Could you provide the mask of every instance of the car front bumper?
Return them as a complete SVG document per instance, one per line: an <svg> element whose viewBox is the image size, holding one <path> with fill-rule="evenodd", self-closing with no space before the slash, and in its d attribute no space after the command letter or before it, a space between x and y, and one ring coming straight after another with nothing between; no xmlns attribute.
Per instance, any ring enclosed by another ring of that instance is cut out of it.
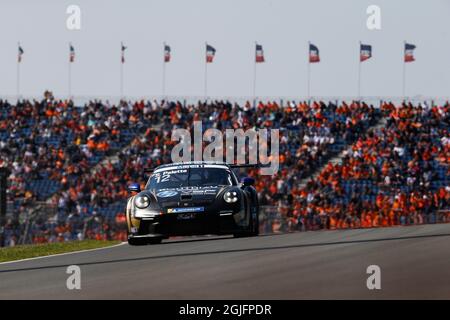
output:
<svg viewBox="0 0 450 320"><path fill-rule="evenodd" d="M157 236L161 237L180 236L214 234L230 234L241 231L243 228L238 224L242 219L242 212L222 211L224 212L208 212L186 213L163 214L152 217L144 218L139 218L139 227L130 227L130 237L153 237Z"/></svg>

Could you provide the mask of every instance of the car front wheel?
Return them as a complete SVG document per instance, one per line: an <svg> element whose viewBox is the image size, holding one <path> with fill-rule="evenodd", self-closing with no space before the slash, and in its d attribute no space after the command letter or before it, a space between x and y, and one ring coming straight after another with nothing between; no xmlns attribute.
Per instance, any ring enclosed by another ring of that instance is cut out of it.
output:
<svg viewBox="0 0 450 320"><path fill-rule="evenodd" d="M132 246L140 246L147 245L148 243L147 239L143 238L128 238L128 244Z"/></svg>
<svg viewBox="0 0 450 320"><path fill-rule="evenodd" d="M248 237L258 236L259 234L259 213L257 209L256 216L254 219L253 214L250 218L250 222L249 225L248 230L232 234L235 238Z"/></svg>

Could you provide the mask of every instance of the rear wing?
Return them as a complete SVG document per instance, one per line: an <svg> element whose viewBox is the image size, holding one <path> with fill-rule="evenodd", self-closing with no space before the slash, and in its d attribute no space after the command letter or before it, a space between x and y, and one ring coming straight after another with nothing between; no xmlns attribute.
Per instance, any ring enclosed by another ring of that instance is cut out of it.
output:
<svg viewBox="0 0 450 320"><path fill-rule="evenodd" d="M229 167L231 169L251 168L257 169L260 168L266 168L271 166L268 164L234 164L220 163L216 163L219 164L224 165ZM156 168L145 168L144 171L146 173L153 173ZM202 164L215 164L213 163L199 163ZM190 163L186 163L187 166Z"/></svg>
<svg viewBox="0 0 450 320"><path fill-rule="evenodd" d="M255 169L268 167L271 165L265 164L228 164L228 165L231 169L248 168L255 168Z"/></svg>

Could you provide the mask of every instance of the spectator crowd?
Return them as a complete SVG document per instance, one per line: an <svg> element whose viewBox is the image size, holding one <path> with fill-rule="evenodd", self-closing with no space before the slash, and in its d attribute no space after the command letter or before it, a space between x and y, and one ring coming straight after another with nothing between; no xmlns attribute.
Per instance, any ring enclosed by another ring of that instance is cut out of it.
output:
<svg viewBox="0 0 450 320"><path fill-rule="evenodd" d="M202 102L187 104L177 101L121 101L117 106L108 102L91 101L80 107L69 101L56 100L50 92L46 92L42 101L21 101L15 105L0 100L0 167L10 170L8 196L13 214L5 224L2 234L4 245L14 245L21 237L35 243L84 239L126 239L124 209L128 192L125 187L131 182L145 183L144 169L169 162L172 148L176 142L171 140L172 130L179 128L192 129L194 121L202 121L203 129L280 128L280 170L272 177L256 180L261 205L276 207L276 218L265 221L264 229L270 232L280 229L289 230L344 229L440 222L449 221L448 211L450 204L449 172L450 152L450 105L439 106L383 103L379 108L360 102L288 102L282 105L275 102L260 103L254 106L248 102L242 105L225 101ZM35 207L44 201L50 205L52 214L41 217ZM329 160L339 155L341 160L336 163ZM247 174L258 175L255 171Z"/></svg>

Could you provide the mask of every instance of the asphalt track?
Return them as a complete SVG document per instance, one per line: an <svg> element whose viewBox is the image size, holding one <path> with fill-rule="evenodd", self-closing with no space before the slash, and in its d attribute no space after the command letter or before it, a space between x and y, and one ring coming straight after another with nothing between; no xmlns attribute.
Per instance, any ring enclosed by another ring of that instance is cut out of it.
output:
<svg viewBox="0 0 450 320"><path fill-rule="evenodd" d="M254 238L207 237L169 240L157 246L131 247L126 244L112 248L5 264L0 264L0 299L218 299L450 299L450 224L441 224L393 228L308 232L259 236ZM81 269L81 290L67 290L66 285L68 265L78 265ZM374 264L381 268L381 290L367 290L367 266Z"/></svg>

